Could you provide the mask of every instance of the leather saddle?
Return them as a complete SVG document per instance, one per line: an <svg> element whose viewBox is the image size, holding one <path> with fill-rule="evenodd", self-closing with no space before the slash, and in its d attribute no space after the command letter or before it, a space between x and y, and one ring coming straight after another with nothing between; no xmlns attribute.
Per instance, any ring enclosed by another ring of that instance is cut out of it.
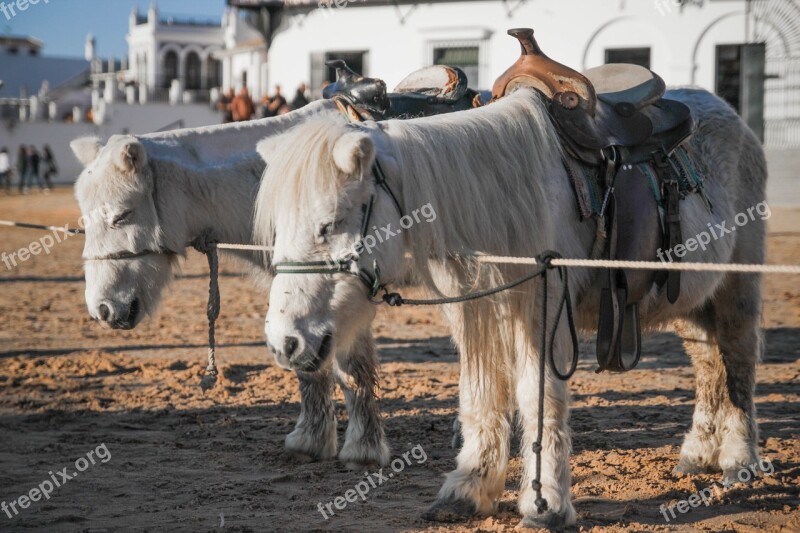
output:
<svg viewBox="0 0 800 533"><path fill-rule="evenodd" d="M468 87L466 75L460 68L441 65L428 67L415 71L401 81L392 93L388 93L385 81L375 78L365 77L355 72L342 60L332 60L325 64L336 69L337 80L323 90L323 97L333 99L342 112L355 122L366 120L384 120L394 118L403 119L440 114L469 109L480 105L480 95Z"/></svg>
<svg viewBox="0 0 800 533"><path fill-rule="evenodd" d="M521 57L494 83L491 100L500 98L521 87L533 87L546 98L550 116L558 132L566 155L595 168L606 193L598 222L598 241L602 240L605 259L654 260L659 245L669 249L682 242L679 213L680 192L677 182L669 172L670 156L693 132L694 125L689 108L682 103L663 98L666 88L664 81L654 72L638 65L610 64L592 69L582 74L549 58L538 45L532 29L520 28L507 31L521 43ZM674 303L680 291L679 271L658 274L648 271L606 270L601 275L600 312L597 341L598 370L625 371L632 369L639 361L641 349L638 303L654 284L666 286L669 300ZM662 221L657 204L637 163L653 163L663 191L665 214Z"/></svg>
<svg viewBox="0 0 800 533"><path fill-rule="evenodd" d="M626 148L625 163L648 161L651 155L649 148L663 148L669 153L689 137L693 130L693 122L688 107L681 103L663 98L666 88L664 81L655 73L641 66L625 64L609 64L591 69L582 74L549 58L540 48L531 28L519 28L507 31L521 42L522 55L495 83L492 90L492 99L497 99L522 86L535 88L548 99L551 115L571 155L592 164L600 164L604 160L601 151L611 147Z"/></svg>

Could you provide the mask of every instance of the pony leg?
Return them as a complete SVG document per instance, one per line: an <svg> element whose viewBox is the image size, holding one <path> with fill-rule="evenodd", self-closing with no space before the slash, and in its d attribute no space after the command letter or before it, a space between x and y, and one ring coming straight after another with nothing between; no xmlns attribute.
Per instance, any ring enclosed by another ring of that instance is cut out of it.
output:
<svg viewBox="0 0 800 533"><path fill-rule="evenodd" d="M752 275L731 275L717 293L708 320L713 322L713 334L708 336L709 343L705 348L689 347L697 372L697 395L700 412L696 409L692 431L687 436L681 451L681 460L676 470L680 473L691 473L701 467L719 468L723 471L724 481L736 482L739 470L757 462L757 428L753 398L755 387L755 366L763 350L760 327L761 305L760 277ZM713 447L713 452L709 458L709 452Z"/></svg>
<svg viewBox="0 0 800 533"><path fill-rule="evenodd" d="M577 516L571 501L570 491L571 479L569 462L571 450L571 438L568 425L569 403L567 383L558 379L546 367L544 410L540 483L542 496L547 502L547 510L540 514L536 505L536 493L532 486L536 472L536 455L533 450L538 434L539 378L539 347L533 348L531 339L527 342L521 342L518 352L516 393L522 429L521 444L524 468L521 483L518 507L524 517L522 527L551 528L558 529L575 524ZM562 334L556 340L556 354L565 352L560 348L567 345Z"/></svg>
<svg viewBox="0 0 800 533"><path fill-rule="evenodd" d="M718 386L725 381L720 354L714 340L713 310L705 311L706 316L697 317L693 322L676 322L675 326L678 333L684 340L684 349L690 356L695 373L696 387L696 401L691 430L686 435L681 449L679 462L674 470L674 474L692 474L708 472L717 468L717 452L720 444L715 429L716 414L719 407L719 397L722 393Z"/></svg>
<svg viewBox="0 0 800 533"><path fill-rule="evenodd" d="M330 370L325 369L315 373L297 373L300 382L301 404L301 413L295 428L285 439L285 446L288 452L301 460L308 461L329 459L336 456L337 446L336 420L332 398L333 383Z"/></svg>
<svg viewBox="0 0 800 533"><path fill-rule="evenodd" d="M385 466L389 464L390 452L385 436L381 414L377 402L376 392L378 384L376 349L372 335L367 331L357 340L349 353L337 354L334 368L336 379L344 393L349 419L344 445L338 458L350 468L358 468L364 465L374 465Z"/></svg>
<svg viewBox="0 0 800 533"><path fill-rule="evenodd" d="M504 489L510 449L510 432L512 415L505 379L498 370L490 375L485 374L493 363L489 361L479 364L477 356L462 356L460 386L460 420L463 445L457 457L457 468L446 475L446 480L439 492L435 504L422 516L427 520L449 522L464 519L474 515L485 515L494 513L497 508L497 503Z"/></svg>

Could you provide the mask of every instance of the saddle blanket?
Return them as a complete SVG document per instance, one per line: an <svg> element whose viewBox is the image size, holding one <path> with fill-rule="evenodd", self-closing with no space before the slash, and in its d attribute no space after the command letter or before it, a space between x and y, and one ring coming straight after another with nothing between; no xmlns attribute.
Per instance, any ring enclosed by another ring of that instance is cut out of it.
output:
<svg viewBox="0 0 800 533"><path fill-rule="evenodd" d="M605 193L601 169L574 158L567 156L563 161L573 187L581 220L598 217L601 210ZM704 179L701 166L689 147L687 142L676 148L669 157L670 166L668 171L670 178L678 180L681 197L696 192L702 194L710 210L711 208L703 192L703 185ZM661 185L653 160L634 165L640 170L640 174L647 180L660 208L664 208Z"/></svg>

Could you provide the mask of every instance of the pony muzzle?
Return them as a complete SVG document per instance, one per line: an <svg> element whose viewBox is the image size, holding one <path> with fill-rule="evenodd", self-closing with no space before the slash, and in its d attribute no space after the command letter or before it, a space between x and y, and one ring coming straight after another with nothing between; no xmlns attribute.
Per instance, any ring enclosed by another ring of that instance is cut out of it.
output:
<svg viewBox="0 0 800 533"><path fill-rule="evenodd" d="M315 372L322 367L332 352L333 344L333 337L332 333L325 333L315 349L308 345L302 337L291 335L287 335L277 346L271 343L269 345L273 352L277 363L282 367L291 370L309 373Z"/></svg>
<svg viewBox="0 0 800 533"><path fill-rule="evenodd" d="M136 325L142 311L141 302L139 298L134 298L128 305L122 305L109 301L104 301L98 307L97 314L92 317L113 329L128 330L133 329Z"/></svg>

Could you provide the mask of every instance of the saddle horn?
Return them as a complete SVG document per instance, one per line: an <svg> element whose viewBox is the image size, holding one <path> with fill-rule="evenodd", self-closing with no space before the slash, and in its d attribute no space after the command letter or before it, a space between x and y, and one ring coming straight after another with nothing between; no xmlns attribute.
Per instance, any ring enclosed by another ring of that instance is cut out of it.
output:
<svg viewBox="0 0 800 533"><path fill-rule="evenodd" d="M496 81L492 90L493 100L499 99L520 87L531 87L542 93L550 100L567 109L574 109L578 107L593 117L597 103L595 90L588 78L576 71L550 58L543 52L534 36L534 30L530 28L515 28L508 30L508 34L518 40L521 46L521 54L517 61L502 75Z"/></svg>
<svg viewBox="0 0 800 533"><path fill-rule="evenodd" d="M381 118L388 112L390 105L385 81L375 78L368 78L354 71L342 59L326 60L326 66L336 69L337 80L326 87L323 91L324 98L333 100L342 112L356 122Z"/></svg>

